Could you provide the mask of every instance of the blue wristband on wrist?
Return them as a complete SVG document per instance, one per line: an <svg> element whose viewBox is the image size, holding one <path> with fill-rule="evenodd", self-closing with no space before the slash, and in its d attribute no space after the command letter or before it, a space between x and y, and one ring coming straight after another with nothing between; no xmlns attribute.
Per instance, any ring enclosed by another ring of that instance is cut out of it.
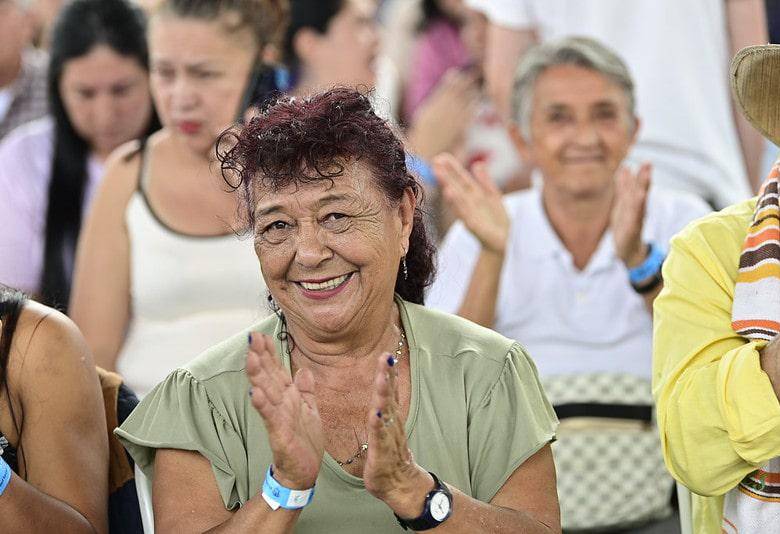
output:
<svg viewBox="0 0 780 534"><path fill-rule="evenodd" d="M632 284L637 284L657 274L660 270L665 258L665 253L654 243L649 244L649 252L642 264L629 270L629 279Z"/></svg>
<svg viewBox="0 0 780 534"><path fill-rule="evenodd" d="M12 471L10 467L4 460L0 455L0 495L2 495L10 482L12 475Z"/></svg>
<svg viewBox="0 0 780 534"><path fill-rule="evenodd" d="M278 483L273 477L272 469L269 465L262 488L262 496L272 510L277 510L279 507L290 510L295 510L303 508L312 501L314 494L315 487L305 490L293 490L285 487Z"/></svg>

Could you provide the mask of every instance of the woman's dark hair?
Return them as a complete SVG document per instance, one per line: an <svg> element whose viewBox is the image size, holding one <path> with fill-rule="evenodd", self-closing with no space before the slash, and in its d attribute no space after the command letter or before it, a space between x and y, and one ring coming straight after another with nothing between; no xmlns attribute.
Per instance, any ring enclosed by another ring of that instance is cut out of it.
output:
<svg viewBox="0 0 780 534"><path fill-rule="evenodd" d="M438 0L423 0L420 7L422 16L419 24L418 31L423 31L432 23L438 20L445 20L457 25L459 22L451 17L440 8Z"/></svg>
<svg viewBox="0 0 780 534"><path fill-rule="evenodd" d="M13 337L21 314L27 300L26 295L20 291L0 285L0 320L2 324L2 330L0 334L0 387L4 391L9 403L9 410L13 424L18 436L21 436L21 429L14 410L7 379L7 371ZM23 456L20 446L16 450L17 458ZM22 443L20 438L17 443Z"/></svg>
<svg viewBox="0 0 780 534"><path fill-rule="evenodd" d="M295 52L294 45L295 37L300 30L308 28L322 34L327 33L330 22L344 7L345 0L290 0L290 22L284 37L282 49L284 61L287 66L292 72L294 77L300 69L300 60Z"/></svg>
<svg viewBox="0 0 780 534"><path fill-rule="evenodd" d="M145 21L142 11L126 0L75 0L63 8L53 27L48 76L49 105L55 126L53 160L46 218L45 243L41 290L44 301L53 305L64 307L68 302L75 249L80 229L85 187L88 181L87 163L90 148L87 142L75 131L64 106L59 90L60 79L67 62L86 55L97 45L106 45L120 55L135 58L139 64L148 69L148 55L145 37ZM151 133L159 128L159 122L154 112L146 133Z"/></svg>
<svg viewBox="0 0 780 534"><path fill-rule="evenodd" d="M157 13L169 13L182 18L193 18L203 20L214 21L218 20L226 24L227 31L231 33L245 29L249 30L258 48L258 56L262 55L262 49L269 44L278 44L286 27L289 13L289 5L288 0L163 0L157 7ZM238 17L225 17L225 15L238 15Z"/></svg>
<svg viewBox="0 0 780 534"><path fill-rule="evenodd" d="M249 122L243 129L224 132L217 144L217 155L221 162L223 175L228 185L240 191L243 198L248 228L254 228L254 206L255 190L261 187L277 191L292 184L304 184L323 180L332 181L343 174L348 164L360 161L372 168L375 183L389 201L398 203L409 188L418 200L406 260L408 276L404 276L400 265L394 290L407 301L423 304L424 290L432 282L435 268L435 249L428 237L423 220L421 185L407 170L404 147L386 122L375 114L368 96L349 88L336 88L306 98L282 97Z"/></svg>

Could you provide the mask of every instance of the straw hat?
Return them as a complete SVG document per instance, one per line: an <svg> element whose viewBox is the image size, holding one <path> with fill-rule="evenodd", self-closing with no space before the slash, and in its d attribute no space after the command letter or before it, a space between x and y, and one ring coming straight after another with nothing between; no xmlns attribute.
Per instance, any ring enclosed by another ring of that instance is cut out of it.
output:
<svg viewBox="0 0 780 534"><path fill-rule="evenodd" d="M731 62L730 77L732 92L737 106L750 123L766 137L776 145L780 145L780 45L769 44L748 47L740 50Z"/></svg>

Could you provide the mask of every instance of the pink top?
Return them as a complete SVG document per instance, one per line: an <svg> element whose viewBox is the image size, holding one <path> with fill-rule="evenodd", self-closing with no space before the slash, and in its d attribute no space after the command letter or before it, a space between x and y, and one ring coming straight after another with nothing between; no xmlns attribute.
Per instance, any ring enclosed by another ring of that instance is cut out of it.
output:
<svg viewBox="0 0 780 534"><path fill-rule="evenodd" d="M420 105L436 86L448 69L468 66L470 60L468 52L460 37L458 28L450 22L445 20L436 20L430 24L417 40L411 57L409 76L404 96L404 116L407 121L411 119Z"/></svg>
<svg viewBox="0 0 780 534"><path fill-rule="evenodd" d="M0 283L35 294L39 292L39 283L42 269L45 233L45 225L53 152L54 123L49 117L19 126L0 142ZM90 157L87 165L89 181L85 190L84 215L89 206L102 176L103 166L96 158Z"/></svg>

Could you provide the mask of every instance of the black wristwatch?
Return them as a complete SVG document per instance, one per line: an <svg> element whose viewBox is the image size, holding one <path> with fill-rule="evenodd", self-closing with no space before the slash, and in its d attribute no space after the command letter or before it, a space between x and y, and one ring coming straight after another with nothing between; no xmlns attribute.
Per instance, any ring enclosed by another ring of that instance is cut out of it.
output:
<svg viewBox="0 0 780 534"><path fill-rule="evenodd" d="M425 500L423 513L417 518L409 520L403 519L396 514L395 516L401 526L406 530L422 531L431 529L437 527L449 518L452 512L452 494L444 484L443 485L434 473L429 472L433 479L435 485L434 489L427 494Z"/></svg>

